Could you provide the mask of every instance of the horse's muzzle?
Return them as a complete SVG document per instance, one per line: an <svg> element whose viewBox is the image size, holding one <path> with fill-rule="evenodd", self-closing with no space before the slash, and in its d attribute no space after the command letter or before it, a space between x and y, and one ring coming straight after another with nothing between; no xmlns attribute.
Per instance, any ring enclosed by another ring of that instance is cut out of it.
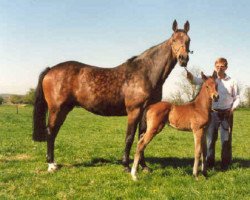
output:
<svg viewBox="0 0 250 200"><path fill-rule="evenodd" d="M185 55L179 55L178 60L180 66L185 67L186 67L189 60L189 56L187 55L183 56Z"/></svg>

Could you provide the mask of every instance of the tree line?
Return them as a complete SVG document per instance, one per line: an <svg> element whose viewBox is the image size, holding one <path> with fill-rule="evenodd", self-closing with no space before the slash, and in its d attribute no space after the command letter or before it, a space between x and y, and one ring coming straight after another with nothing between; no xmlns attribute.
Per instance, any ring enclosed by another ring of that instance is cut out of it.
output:
<svg viewBox="0 0 250 200"><path fill-rule="evenodd" d="M192 84L186 79L186 75L184 72L179 82L176 83L178 90L170 94L165 100L169 101L176 104L182 104L189 101L193 100L197 94L200 88L199 87ZM30 88L28 92L24 95L11 95L7 98L0 96L0 105L4 103L19 104L28 104L32 105L34 104L35 94L35 90L34 88ZM250 107L250 86L246 87L242 95L240 107ZM199 76L200 72L197 68L193 68L190 70L195 76ZM242 88L241 86L240 91L242 94Z"/></svg>
<svg viewBox="0 0 250 200"><path fill-rule="evenodd" d="M34 104L35 94L35 89L31 88L30 88L28 92L24 95L16 95L16 94L8 96L9 97L4 97L0 96L0 105L5 103L8 104L28 104L32 105Z"/></svg>

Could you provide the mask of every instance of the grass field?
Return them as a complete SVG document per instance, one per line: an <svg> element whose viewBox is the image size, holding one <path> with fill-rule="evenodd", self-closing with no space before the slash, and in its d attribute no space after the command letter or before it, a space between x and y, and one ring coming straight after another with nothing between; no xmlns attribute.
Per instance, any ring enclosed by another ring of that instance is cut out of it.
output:
<svg viewBox="0 0 250 200"><path fill-rule="evenodd" d="M220 153L220 141L217 142L216 157L217 161L215 170L208 171L208 180L200 175L197 182L192 176L193 155L194 147L192 134L188 132L183 132L167 127L150 143L145 153L147 163L154 171L148 175L139 170L139 181L135 182L131 180L130 174L124 173L121 164L121 158L123 153L126 124L126 117L102 117L91 114L79 108L74 109L68 116L56 140L55 155L56 161L62 167L55 173L47 173L47 165L45 161L46 149L46 143L39 143L31 141L32 117L32 107L21 107L17 115L15 107L7 106L0 106L0 199L238 199L250 199L250 150L249 146L250 140L250 110L240 110L235 112L235 117L233 141L233 163L228 171L222 172L219 167ZM131 154L131 161L133 157L136 143L134 143Z"/></svg>

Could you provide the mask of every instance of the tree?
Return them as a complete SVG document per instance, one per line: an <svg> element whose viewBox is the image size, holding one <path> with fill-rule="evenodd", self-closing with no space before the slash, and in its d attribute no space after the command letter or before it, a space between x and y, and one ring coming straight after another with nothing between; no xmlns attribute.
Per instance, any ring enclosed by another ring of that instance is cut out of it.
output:
<svg viewBox="0 0 250 200"><path fill-rule="evenodd" d="M29 90L24 97L24 103L29 104L30 104L34 105L35 95L35 89L31 88Z"/></svg>
<svg viewBox="0 0 250 200"><path fill-rule="evenodd" d="M4 101L3 97L1 95L0 97L0 105L2 105Z"/></svg>
<svg viewBox="0 0 250 200"><path fill-rule="evenodd" d="M17 115L19 111L18 107L20 106L18 105L24 102L23 95L12 95L10 98L11 103L15 104L16 106L16 111Z"/></svg>
<svg viewBox="0 0 250 200"><path fill-rule="evenodd" d="M22 95L11 95L10 99L11 103L16 104L20 104L24 102L23 97Z"/></svg>
<svg viewBox="0 0 250 200"><path fill-rule="evenodd" d="M188 81L188 80L186 77L186 72L185 72L181 74L183 75L182 76L179 82L176 83L177 87L178 85L178 90L173 93L170 94L170 98L169 101L176 104L182 104L189 101L193 100L196 96L200 88L200 86L199 85L195 85ZM200 70L194 67L189 70L193 75L197 77L200 76Z"/></svg>
<svg viewBox="0 0 250 200"><path fill-rule="evenodd" d="M244 94L246 101L246 103L245 103L247 107L250 107L250 87L247 87L245 90L245 94Z"/></svg>

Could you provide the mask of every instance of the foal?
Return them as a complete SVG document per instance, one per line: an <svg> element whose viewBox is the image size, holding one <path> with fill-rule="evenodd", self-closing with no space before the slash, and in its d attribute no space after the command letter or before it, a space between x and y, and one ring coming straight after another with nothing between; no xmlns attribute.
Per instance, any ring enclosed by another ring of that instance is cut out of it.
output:
<svg viewBox="0 0 250 200"><path fill-rule="evenodd" d="M137 145L136 153L135 154L133 167L131 173L133 180L137 180L137 176L136 174L138 166L138 163L146 147L156 134L162 130L166 123L168 123L173 127L180 130L185 130L192 131L194 136L195 148L195 159L193 169L193 174L197 180L198 172L198 164L202 153L202 172L205 177L206 175L206 165L205 161L206 155L206 149L205 128L209 121L211 108L212 104L212 100L217 100L219 96L218 95L216 82L214 77L206 77L202 72L201 75L204 82L198 95L193 101L183 105L175 105L168 102L159 102L150 106L147 111L146 116L147 129L144 135L140 139Z"/></svg>

